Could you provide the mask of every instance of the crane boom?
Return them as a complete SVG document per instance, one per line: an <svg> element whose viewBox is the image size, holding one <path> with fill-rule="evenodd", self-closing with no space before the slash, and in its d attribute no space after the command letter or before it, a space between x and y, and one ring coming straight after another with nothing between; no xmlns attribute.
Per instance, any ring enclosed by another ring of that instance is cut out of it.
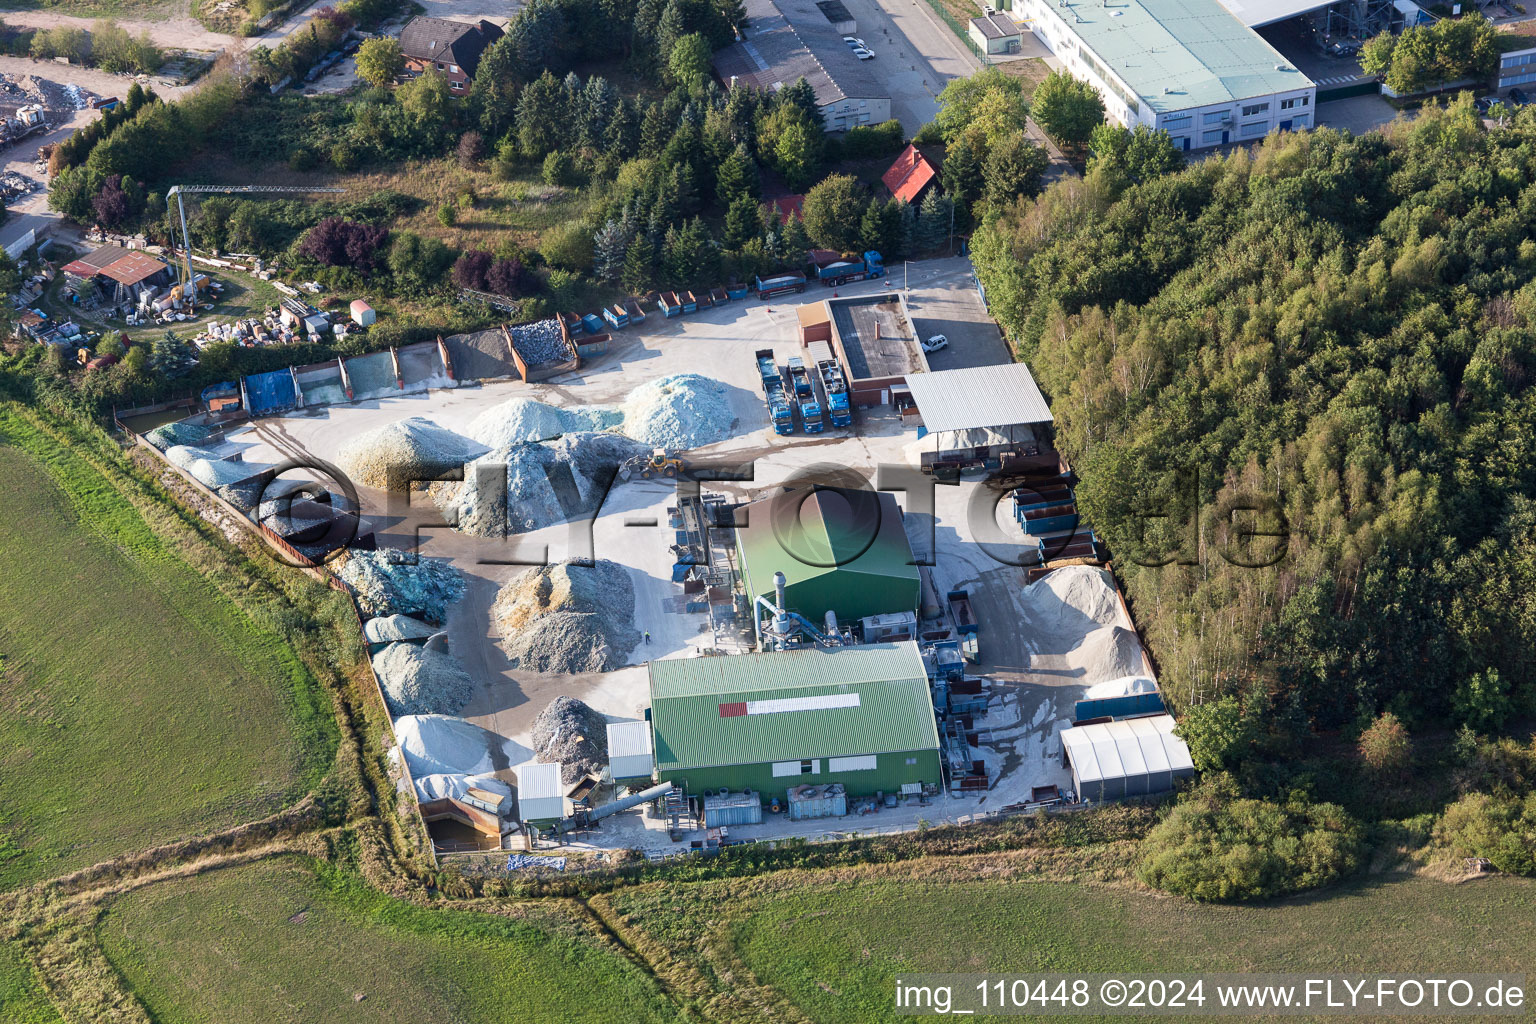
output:
<svg viewBox="0 0 1536 1024"><path fill-rule="evenodd" d="M184 194L259 194L344 193L347 189L340 187L323 187L268 185L174 185L168 191L166 196L168 204L173 196L176 200L183 234L183 264L185 275L184 286L190 299L195 300L196 289L193 283L193 274L190 262L190 243L183 198Z"/></svg>

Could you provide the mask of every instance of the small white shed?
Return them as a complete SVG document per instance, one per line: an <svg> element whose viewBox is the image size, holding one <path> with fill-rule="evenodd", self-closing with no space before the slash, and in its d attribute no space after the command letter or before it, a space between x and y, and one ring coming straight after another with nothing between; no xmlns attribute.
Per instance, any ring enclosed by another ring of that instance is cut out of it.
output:
<svg viewBox="0 0 1536 1024"><path fill-rule="evenodd" d="M611 776L615 782L634 780L650 780L654 770L654 762L650 722L641 721L607 724L607 741Z"/></svg>
<svg viewBox="0 0 1536 1024"><path fill-rule="evenodd" d="M560 764L527 763L515 769L518 782L518 819L527 822L547 822L557 820L566 815L565 787L562 782Z"/></svg>

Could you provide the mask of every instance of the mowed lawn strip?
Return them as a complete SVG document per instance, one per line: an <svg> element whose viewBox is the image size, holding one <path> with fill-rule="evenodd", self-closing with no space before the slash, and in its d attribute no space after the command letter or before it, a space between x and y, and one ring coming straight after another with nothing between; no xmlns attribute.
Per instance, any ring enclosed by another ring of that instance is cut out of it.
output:
<svg viewBox="0 0 1536 1024"><path fill-rule="evenodd" d="M1415 877L1365 881L1267 906L1205 906L1137 891L1052 882L881 882L808 888L801 892L745 901L727 926L736 952L760 982L778 989L815 1021L893 1021L893 979L916 972L972 973L1179 972L1290 972L1368 974L1536 973L1536 881L1499 876L1457 886ZM723 901L704 885L690 899L699 914L713 916Z"/></svg>
<svg viewBox="0 0 1536 1024"><path fill-rule="evenodd" d="M0 889L59 874L131 851L257 819L296 799L316 781L334 753L334 729L311 677L285 642L260 628L163 542L126 499L95 468L17 415L0 411L0 701L6 712L0 719Z"/></svg>
<svg viewBox="0 0 1536 1024"><path fill-rule="evenodd" d="M542 1021L609 1024L675 1020L675 1011L650 978L621 954L602 948L569 923L562 929L496 915L418 907L370 890L356 876L290 856L157 884L114 900L97 929L106 954L159 1024L241 1021L328 1022L339 1020L408 1021L413 1024Z"/></svg>
<svg viewBox="0 0 1536 1024"><path fill-rule="evenodd" d="M0 943L0 1020L8 1024L62 1024L61 1018L49 1003L17 950L8 944Z"/></svg>

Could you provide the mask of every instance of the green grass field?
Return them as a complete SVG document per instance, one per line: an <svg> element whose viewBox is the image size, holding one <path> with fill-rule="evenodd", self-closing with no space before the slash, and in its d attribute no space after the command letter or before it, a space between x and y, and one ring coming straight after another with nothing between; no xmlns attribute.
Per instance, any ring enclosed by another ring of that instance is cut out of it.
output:
<svg viewBox="0 0 1536 1024"><path fill-rule="evenodd" d="M1269 906L1247 907L1199 905L1133 890L1037 881L918 882L825 877L791 888L748 882L656 887L616 895L613 901L631 927L662 939L662 945L717 978L722 967L746 966L759 983L781 994L813 1020L824 1022L893 1020L891 986L898 974L916 972L1036 972L1316 971L1333 973L1500 972L1536 974L1536 881L1497 877L1458 886L1416 878L1374 879ZM723 965L696 956L722 939L740 965Z"/></svg>
<svg viewBox="0 0 1536 1024"><path fill-rule="evenodd" d="M611 1024L676 1019L671 1006L642 971L620 955L602 948L569 923L559 928L554 906L539 924L493 915L419 908L368 890L353 877L325 867L320 875L296 858L281 858L154 886L117 899L103 916L98 933L109 958L160 1024L237 1021L329 1022L334 1020L434 1022L589 1021Z"/></svg>
<svg viewBox="0 0 1536 1024"><path fill-rule="evenodd" d="M334 752L335 726L322 693L287 644L260 629L152 530L128 500L85 460L18 415L0 410L0 698L0 875L0 889L70 871L117 855L260 818L295 800L319 779Z"/></svg>
<svg viewBox="0 0 1536 1024"><path fill-rule="evenodd" d="M10 1024L60 1024L61 1019L43 995L30 972L12 947L0 943L0 1020Z"/></svg>

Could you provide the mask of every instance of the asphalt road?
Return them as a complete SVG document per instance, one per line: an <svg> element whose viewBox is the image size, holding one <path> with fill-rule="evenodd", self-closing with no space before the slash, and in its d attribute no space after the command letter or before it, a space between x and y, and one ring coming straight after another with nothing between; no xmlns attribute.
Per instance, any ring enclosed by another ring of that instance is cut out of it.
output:
<svg viewBox="0 0 1536 1024"><path fill-rule="evenodd" d="M878 54L871 69L891 89L892 112L909 135L933 119L938 110L936 97L950 79L971 75L980 66L951 30L933 12L924 0L845 0L857 23L857 33Z"/></svg>

